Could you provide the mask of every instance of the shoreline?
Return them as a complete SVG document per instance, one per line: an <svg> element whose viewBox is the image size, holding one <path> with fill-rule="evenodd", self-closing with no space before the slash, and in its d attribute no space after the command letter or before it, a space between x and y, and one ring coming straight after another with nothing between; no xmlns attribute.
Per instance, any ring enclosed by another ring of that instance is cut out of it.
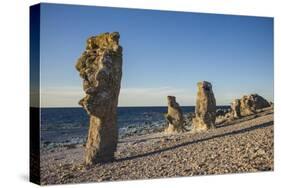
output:
<svg viewBox="0 0 281 188"><path fill-rule="evenodd" d="M188 132L176 134L168 135L162 132L146 134L137 136L130 136L119 140L115 156L116 160L111 163L101 164L97 164L88 168L82 167L84 151L83 145L78 145L68 148L58 148L54 151L41 152L41 170L42 184L52 184L107 181L118 180L128 180L170 177L219 174L230 173L240 173L262 171L269 171L273 170L273 121L274 113L272 108L268 108L260 111L259 113L230 121L225 121L217 124L217 128L203 133L194 133Z"/></svg>
<svg viewBox="0 0 281 188"><path fill-rule="evenodd" d="M51 150L57 147L69 146L77 144L81 144L85 143L88 132L88 118L81 107L74 110L76 111L70 113L77 113L82 119L82 121L78 121L74 119L72 119L73 124L68 121L70 111L64 114L62 112L63 108L58 109L54 108L55 109L43 109L43 125L41 128L42 133L41 138L41 150ZM125 107L122 109L118 109L122 111L120 111L118 123L119 129L119 138L122 139L129 136L138 135L142 135L151 133L156 132L161 132L165 129L167 125L164 115L167 111L167 107L133 107L132 109ZM183 114L186 121L184 122L187 129L189 129L188 124L192 123L191 122L190 115L194 114L195 106L182 106L184 112ZM57 113L63 114L61 118L49 120L48 119L51 113L52 115L50 118L54 116L56 111L44 111L47 110L61 110ZM217 109L223 110L230 109L230 106L218 106ZM133 113L129 120L128 118L129 115L123 115L127 113ZM141 111L133 111L136 109L145 109ZM137 119L137 121L132 120L131 117ZM66 120L66 123L62 122Z"/></svg>

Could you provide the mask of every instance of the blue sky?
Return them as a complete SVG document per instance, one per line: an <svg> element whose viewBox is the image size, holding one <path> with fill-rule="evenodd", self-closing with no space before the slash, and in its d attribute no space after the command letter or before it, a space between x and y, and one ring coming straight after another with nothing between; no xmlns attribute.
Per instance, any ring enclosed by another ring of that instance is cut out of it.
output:
<svg viewBox="0 0 281 188"><path fill-rule="evenodd" d="M82 82L74 66L77 60L85 48L86 39L91 36L106 32L118 31L121 36L120 43L123 48L123 73L121 89L119 100L119 106L163 106L167 104L166 95L175 95L181 106L194 105L196 97L196 82L206 80L213 84L213 88L218 105L228 104L235 98L240 98L243 94L258 93L269 100L273 100L273 18L237 16L180 12L95 7L89 6L78 6L47 4L43 4L41 11L41 105L46 107L57 106L78 106L77 101L83 97Z"/></svg>

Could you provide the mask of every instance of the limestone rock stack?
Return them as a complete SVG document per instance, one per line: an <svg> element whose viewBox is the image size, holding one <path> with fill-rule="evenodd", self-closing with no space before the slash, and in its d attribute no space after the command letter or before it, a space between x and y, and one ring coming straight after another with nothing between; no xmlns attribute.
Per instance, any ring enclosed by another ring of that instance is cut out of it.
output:
<svg viewBox="0 0 281 188"><path fill-rule="evenodd" d="M183 120L183 116L182 111L179 105L176 101L176 97L172 96L168 96L167 98L168 102L168 112L165 116L168 123L168 127L165 130L166 133L170 133L183 132L184 130Z"/></svg>
<svg viewBox="0 0 281 188"><path fill-rule="evenodd" d="M271 106L269 102L258 94L252 94L250 95L246 95L241 98L242 99L237 99L233 102L231 103L231 107L233 115L233 117L238 118L241 116L245 116L254 114L258 111L257 110Z"/></svg>
<svg viewBox="0 0 281 188"><path fill-rule="evenodd" d="M114 32L112 33L105 33L91 37L87 40L86 49L76 63L76 68L79 72L80 76L83 80L83 89L85 93L85 97L80 100L79 103L85 110L89 114L90 119L88 135L85 152L85 162L87 165L95 163L112 161L114 158L114 153L116 149L118 137L117 118L117 109L118 99L122 74L122 48L119 44L119 33Z"/></svg>
<svg viewBox="0 0 281 188"><path fill-rule="evenodd" d="M239 99L235 99L231 104L232 116L235 118L240 118L241 117L240 108L240 100Z"/></svg>
<svg viewBox="0 0 281 188"><path fill-rule="evenodd" d="M194 131L203 131L207 130L211 128L215 128L216 110L216 102L214 94L212 90L212 84L206 81L202 81L202 82L197 83L197 89L198 89L196 102L195 113L195 117L193 120Z"/></svg>

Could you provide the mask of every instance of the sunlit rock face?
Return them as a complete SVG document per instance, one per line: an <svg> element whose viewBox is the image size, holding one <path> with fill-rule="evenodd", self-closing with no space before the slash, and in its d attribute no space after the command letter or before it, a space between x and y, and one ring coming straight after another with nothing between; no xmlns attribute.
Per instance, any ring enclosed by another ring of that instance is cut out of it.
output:
<svg viewBox="0 0 281 188"><path fill-rule="evenodd" d="M165 116L168 123L168 126L165 130L166 133L173 133L182 132L184 131L183 120L183 116L182 111L179 105L176 101L176 98L173 96L169 96L167 97L168 103L168 112Z"/></svg>
<svg viewBox="0 0 281 188"><path fill-rule="evenodd" d="M194 131L205 131L211 128L215 128L216 112L216 102L214 94L212 90L212 84L206 81L202 81L202 82L197 83L197 89L198 89L196 102L195 113L195 118L193 119L193 123Z"/></svg>
<svg viewBox="0 0 281 188"><path fill-rule="evenodd" d="M250 95L246 95L241 98L242 99L237 99L231 103L232 113L233 113L233 117L238 118L242 116L245 116L254 114L258 111L257 110L264 108L272 106L271 105L268 101L259 95L257 94L252 94Z"/></svg>
<svg viewBox="0 0 281 188"><path fill-rule="evenodd" d="M122 74L122 48L119 44L119 39L120 35L117 31L112 33L104 33L97 36L90 37L87 41L86 45L86 49L76 63L76 68L79 72L80 76L83 80L83 89L85 93L85 97L80 100L79 104L83 107L90 117L89 129L85 152L85 163L89 164L112 161L114 158L114 153L116 150L118 136L117 119L117 106Z"/></svg>
<svg viewBox="0 0 281 188"><path fill-rule="evenodd" d="M235 118L240 118L241 117L240 108L240 99L235 99L231 104L232 116Z"/></svg>

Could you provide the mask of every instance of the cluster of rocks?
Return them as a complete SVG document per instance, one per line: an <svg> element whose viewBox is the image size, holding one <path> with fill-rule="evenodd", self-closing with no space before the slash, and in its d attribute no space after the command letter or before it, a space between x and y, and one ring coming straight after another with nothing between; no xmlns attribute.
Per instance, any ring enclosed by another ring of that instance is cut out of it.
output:
<svg viewBox="0 0 281 188"><path fill-rule="evenodd" d="M232 115L235 118L241 118L239 117L244 116L251 115L257 113L258 110L268 107L272 106L271 105L267 100L257 94L252 94L250 95L246 95L244 96L240 99L236 99L231 103Z"/></svg>
<svg viewBox="0 0 281 188"><path fill-rule="evenodd" d="M260 111L269 107L273 107L273 103L269 102L258 94L249 94L251 95L246 95L244 96L240 99L235 99L231 104L230 108L228 109L218 109L217 112L217 123L219 124L227 121L231 121L235 119L239 119L243 117L253 115L259 113Z"/></svg>
<svg viewBox="0 0 281 188"><path fill-rule="evenodd" d="M194 117L195 119L195 112L190 112L186 114L184 114L184 125L185 129L190 130L192 126L192 121Z"/></svg>
<svg viewBox="0 0 281 188"><path fill-rule="evenodd" d="M183 117L182 112L178 103L176 103L176 100L174 96L168 96L168 113L166 114L166 118L168 122L168 127L166 130L167 133L181 132L185 130L184 126L189 123L186 122L192 122L193 126L193 131L205 131L212 128L215 128L216 110L216 102L211 83L210 83L206 81L202 81L197 84L198 89L196 102L195 113L195 114L188 115L190 119L186 121L183 120Z"/></svg>
<svg viewBox="0 0 281 188"><path fill-rule="evenodd" d="M216 102L211 83L206 81L202 81L197 84L198 89L196 102L195 113L189 115L188 119L186 119L179 121L171 121L171 119L176 119L183 116L178 103L176 103L177 108L171 112L172 107L170 102L168 102L168 113L166 115L168 123L169 124L166 132L170 133L177 132L181 132L174 128L175 127L180 127L191 126L190 123L192 120L192 131L197 132L206 131L213 128L216 128L216 119L218 119L218 122L223 122L228 120L232 120L236 118L240 118L246 116L252 115L258 113L262 109L269 107L273 107L273 103L268 102L267 100L257 94L244 95L241 99L235 99L231 104L231 108L227 108L223 109L222 108L216 109ZM181 128L182 131L187 129ZM175 101L175 97L172 97L174 101ZM168 101L171 97L169 95Z"/></svg>
<svg viewBox="0 0 281 188"><path fill-rule="evenodd" d="M216 110L216 117L223 116L227 115L226 114L231 112L231 109L230 108L224 109L220 108Z"/></svg>

